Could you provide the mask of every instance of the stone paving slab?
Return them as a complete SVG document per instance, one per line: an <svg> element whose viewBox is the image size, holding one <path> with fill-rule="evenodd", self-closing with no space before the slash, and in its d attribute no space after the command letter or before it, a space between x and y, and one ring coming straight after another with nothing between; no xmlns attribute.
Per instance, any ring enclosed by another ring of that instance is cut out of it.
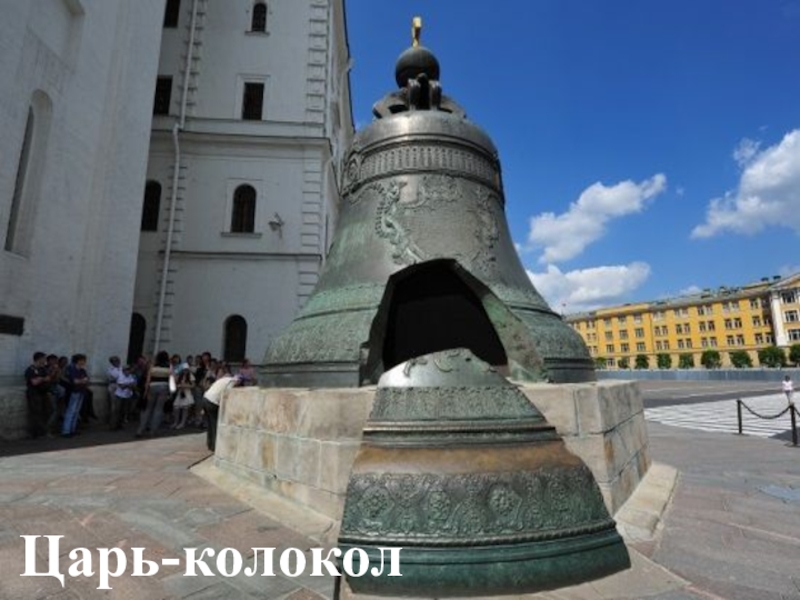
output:
<svg viewBox="0 0 800 600"><path fill-rule="evenodd" d="M95 567L100 547L120 547L131 564L133 547L144 547L147 560L183 557L183 547L224 549L228 546L242 551L247 565L252 565L252 547L297 547L306 551L314 544L300 535L191 473L190 467L208 457L203 433L132 441L127 435L117 436L117 444L103 431L96 435L98 446L91 446L92 432L83 434L80 445L73 447L65 440L39 440L40 449L31 440L0 445L0 600L45 599L167 599L196 598L231 599L320 600L332 596L333 579L306 576L298 578L257 576L215 577L184 577L185 566L162 566L155 577L130 577L130 567L126 576L112 580L112 590L98 590L98 577L66 577L65 588L54 577L20 577L24 569L24 544L19 535L65 535L60 544L62 572L72 564L67 552L76 547L91 548ZM36 546L40 570L45 570L47 545Z"/></svg>
<svg viewBox="0 0 800 600"><path fill-rule="evenodd" d="M665 526L653 557L660 564L693 583L693 587L716 598L732 600L800 600L800 506L765 493L760 488L772 484L800 489L800 449L786 446L783 442L724 434L702 433L650 423L651 449L660 460L676 466L681 472L681 480L665 519Z"/></svg>
<svg viewBox="0 0 800 600"><path fill-rule="evenodd" d="M120 547L131 560L133 547L146 547L145 558L176 557L185 544L218 550L228 547L238 548L252 566L252 547L296 547L305 552L331 539L330 521L310 519L299 532L286 526L292 507L274 504L250 487L236 487L235 481L218 480L215 485L195 474L209 464L203 433L132 441L130 434L87 433L81 439L24 441L0 444L0 600L43 599L215 599L319 600L332 598L333 579L306 575L299 577L185 577L183 567L162 567L156 577L123 577L114 581L112 591L97 590L97 577L67 578L65 589L53 577L21 577L25 552L20 534L65 534L60 550L64 569L70 564L66 553L73 547ZM654 460L676 467L681 475L654 537L629 543L634 569L600 581L532 596L541 600L800 600L800 504L792 500L800 485L800 451L779 441L691 431L650 423L650 441ZM45 551L38 547L39 561L45 561ZM766 492L780 488L781 495Z"/></svg>
<svg viewBox="0 0 800 600"><path fill-rule="evenodd" d="M529 594L483 597L486 600L603 600L611 598L619 600L625 599L658 598L662 595L679 591L687 587L688 582L670 573L635 550L630 549L632 567L627 570L596 581L551 591ZM341 600L386 600L386 597L356 594L351 591L345 582L342 588Z"/></svg>

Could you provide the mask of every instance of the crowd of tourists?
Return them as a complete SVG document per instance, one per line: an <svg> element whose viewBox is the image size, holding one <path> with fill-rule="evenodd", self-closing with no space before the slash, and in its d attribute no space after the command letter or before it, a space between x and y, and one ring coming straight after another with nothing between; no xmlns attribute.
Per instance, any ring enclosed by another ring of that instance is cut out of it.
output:
<svg viewBox="0 0 800 600"><path fill-rule="evenodd" d="M118 356L109 357L105 383L108 391L106 425L113 430L123 430L128 423L136 426L135 437L155 436L163 429L180 430L190 426L208 430L208 445L213 451L219 398L224 390L237 385L257 385L257 373L248 360L244 360L235 373L227 362L215 359L208 351L195 358L161 351L152 360L142 355L134 364L123 364ZM71 358L36 351L25 374L29 421L29 433L33 437L62 435L67 438L76 435L93 420L97 420L94 398L87 369L87 356L75 353Z"/></svg>

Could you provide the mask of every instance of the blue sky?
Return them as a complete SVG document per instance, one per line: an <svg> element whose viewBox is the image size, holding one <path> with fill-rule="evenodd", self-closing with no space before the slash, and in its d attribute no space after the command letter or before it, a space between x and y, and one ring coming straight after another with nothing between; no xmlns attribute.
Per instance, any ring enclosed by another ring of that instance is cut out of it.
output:
<svg viewBox="0 0 800 600"><path fill-rule="evenodd" d="M660 298L702 288L736 285L800 269L800 0L377 0L347 0L354 116L359 127L371 122L371 105L394 86L394 65L397 55L409 45L411 17L423 16L422 42L440 59L442 88L465 108L469 118L489 132L501 154L510 229L533 281L555 309L570 312L619 303Z"/></svg>

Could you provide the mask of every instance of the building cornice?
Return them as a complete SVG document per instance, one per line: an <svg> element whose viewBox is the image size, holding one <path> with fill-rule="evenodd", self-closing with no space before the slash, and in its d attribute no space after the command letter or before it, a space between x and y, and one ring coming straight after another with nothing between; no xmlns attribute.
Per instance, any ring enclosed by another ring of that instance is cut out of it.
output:
<svg viewBox="0 0 800 600"><path fill-rule="evenodd" d="M257 156L263 158L295 159L303 152L310 149L320 152L324 158L330 157L331 150L329 139L318 137L302 137L195 133L181 133L182 151L190 154L216 156L222 155L239 156ZM151 154L170 152L171 132L154 130L151 139ZM296 152L291 155L284 153L288 148ZM270 150L281 150L273 155Z"/></svg>
<svg viewBox="0 0 800 600"><path fill-rule="evenodd" d="M255 121L236 119L225 119L188 117L181 134L186 136L197 135L226 136L262 139L267 138L296 138L325 139L324 127L319 123L287 121L273 121L267 120ZM167 134L171 133L175 120L175 116L154 116L152 123L152 130L153 134L160 132Z"/></svg>
<svg viewBox="0 0 800 600"><path fill-rule="evenodd" d="M178 260L255 260L259 261L268 260L277 260L294 261L298 260L313 261L321 261L322 257L318 253L264 252L220 251L205 251L173 250L172 255L173 259ZM160 255L164 251L159 251Z"/></svg>
<svg viewBox="0 0 800 600"><path fill-rule="evenodd" d="M672 298L644 303L612 306L588 312L565 315L564 319L568 322L576 322L591 319L599 319L624 314L626 315L639 312L653 312L718 303L734 300L749 299L756 297L768 296L771 291L777 291L793 286L789 284L789 278L778 284L771 285L766 282L748 285L736 288L721 288L692 296ZM795 285L800 284L800 274L794 280ZM781 286L784 282L787 286Z"/></svg>

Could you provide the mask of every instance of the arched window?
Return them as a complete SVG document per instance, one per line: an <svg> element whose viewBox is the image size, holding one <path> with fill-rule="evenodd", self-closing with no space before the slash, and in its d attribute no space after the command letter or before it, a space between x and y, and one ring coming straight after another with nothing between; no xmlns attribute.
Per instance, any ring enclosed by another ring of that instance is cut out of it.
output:
<svg viewBox="0 0 800 600"><path fill-rule="evenodd" d="M34 116L33 109L29 108L22 146L18 165L7 230L5 241L5 250L9 251L13 251L18 227L23 184L28 165L32 135L34 123Z"/></svg>
<svg viewBox="0 0 800 600"><path fill-rule="evenodd" d="M256 191L251 185L242 185L237 187L234 193L231 223L231 232L236 233L253 233L255 228Z"/></svg>
<svg viewBox="0 0 800 600"><path fill-rule="evenodd" d="M33 223L36 211L48 136L52 106L49 96L38 89L33 93L26 120L18 162L15 182L5 234L4 250L25 255L28 250L33 231Z"/></svg>
<svg viewBox="0 0 800 600"><path fill-rule="evenodd" d="M163 27L168 28L177 28L180 14L180 0L167 0L165 11Z"/></svg>
<svg viewBox="0 0 800 600"><path fill-rule="evenodd" d="M256 2L253 7L252 16L252 24L251 31L256 32L266 32L267 16L267 6L265 2Z"/></svg>
<svg viewBox="0 0 800 600"><path fill-rule="evenodd" d="M159 221L161 193L162 189L160 184L155 181L148 181L145 188L144 203L141 222L141 231L157 231Z"/></svg>
<svg viewBox="0 0 800 600"><path fill-rule="evenodd" d="M223 357L225 361L234 362L240 362L246 357L247 327L247 322L241 315L232 315L225 320L224 327L224 342Z"/></svg>
<svg viewBox="0 0 800 600"><path fill-rule="evenodd" d="M133 313L131 319L127 359L127 364L134 364L137 359L143 354L146 329L146 320L140 313Z"/></svg>

